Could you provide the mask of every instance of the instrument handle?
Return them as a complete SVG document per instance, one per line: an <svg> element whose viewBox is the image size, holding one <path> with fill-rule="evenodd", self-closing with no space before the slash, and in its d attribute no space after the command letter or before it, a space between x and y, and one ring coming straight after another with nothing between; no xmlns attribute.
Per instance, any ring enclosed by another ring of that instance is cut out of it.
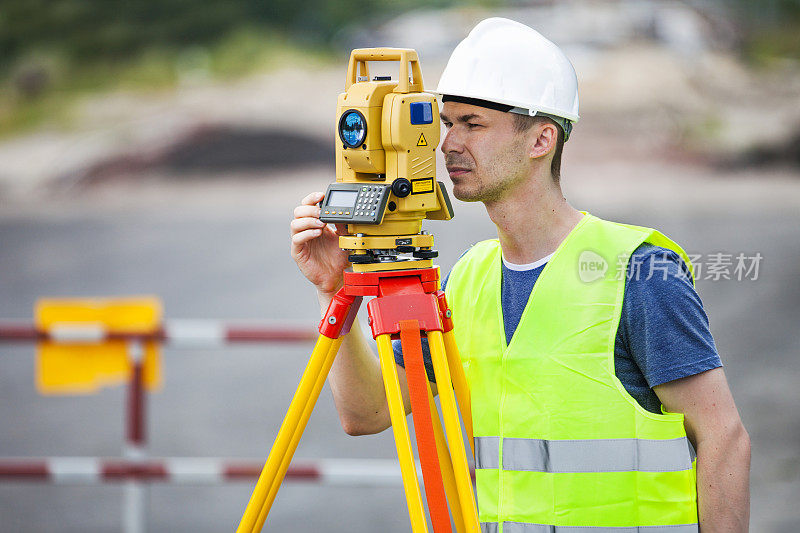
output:
<svg viewBox="0 0 800 533"><path fill-rule="evenodd" d="M365 76L369 79L368 61L400 61L400 67L397 86L393 91L397 93L423 92L423 82L417 53L414 49L398 48L364 48L352 50L349 62L345 90L349 89L357 80L358 76ZM411 70L411 75L409 79L409 63Z"/></svg>

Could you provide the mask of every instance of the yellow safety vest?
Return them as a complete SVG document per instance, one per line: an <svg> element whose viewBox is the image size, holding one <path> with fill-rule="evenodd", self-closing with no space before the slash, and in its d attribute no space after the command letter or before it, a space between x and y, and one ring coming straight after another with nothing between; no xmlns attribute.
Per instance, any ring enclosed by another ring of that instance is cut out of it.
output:
<svg viewBox="0 0 800 533"><path fill-rule="evenodd" d="M624 295L626 266L633 251L644 242L675 250L692 269L687 255L676 243L652 229L609 222L587 214L563 241L538 278L510 344L506 345L501 303L501 247L496 239L476 244L454 265L445 291L453 314L456 336L471 391L476 460L477 493L482 531L489 533L684 533L698 531L695 458L679 413L655 414L644 409L628 394L614 373L614 348Z"/></svg>

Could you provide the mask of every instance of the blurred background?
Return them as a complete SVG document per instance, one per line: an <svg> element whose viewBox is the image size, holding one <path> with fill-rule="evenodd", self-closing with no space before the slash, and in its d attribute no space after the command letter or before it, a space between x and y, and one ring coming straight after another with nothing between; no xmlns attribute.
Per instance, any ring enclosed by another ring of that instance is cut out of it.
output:
<svg viewBox="0 0 800 533"><path fill-rule="evenodd" d="M31 320L35 300L43 296L106 296L156 294L163 300L166 318L279 320L314 327L320 316L314 292L289 259L288 223L300 198L333 180L335 102L343 87L349 50L366 46L407 46L419 51L426 87L433 89L450 52L476 22L488 16L504 16L528 24L561 46L577 68L582 117L565 149L562 170L563 190L573 206L608 219L660 228L703 264L697 283L738 406L753 442L752 532L796 532L800 526L800 336L800 37L800 1L788 0L427 1L240 0L107 2L102 0L3 0L0 4L0 319ZM164 387L149 395L148 452L154 456L265 458L313 346L309 344L164 351ZM0 343L0 457L119 456L124 442L125 386L111 387L91 396L40 396L34 386L34 351L32 345ZM271 512L267 531L410 531L402 487L327 486L313 483L285 483ZM106 532L122 530L123 487L118 484L76 486L0 480L0 531ZM211 486L153 484L146 489L148 531L231 531L238 522L253 487L251 481ZM324 391L295 457L395 459L393 436L347 437L339 426L329 391ZM444 272L470 244L496 234L481 205L455 203L456 219L427 225L435 234ZM735 270L738 255L762 258L743 276ZM440 157L438 178L449 183Z"/></svg>

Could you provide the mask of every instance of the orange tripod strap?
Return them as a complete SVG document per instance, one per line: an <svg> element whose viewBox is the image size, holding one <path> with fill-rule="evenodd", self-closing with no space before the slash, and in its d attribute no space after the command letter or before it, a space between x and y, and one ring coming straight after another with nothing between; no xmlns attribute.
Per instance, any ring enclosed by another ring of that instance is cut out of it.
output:
<svg viewBox="0 0 800 533"><path fill-rule="evenodd" d="M415 320L399 320L401 342L407 378L418 451L423 475L425 492L434 533L452 533L451 525L438 457L433 429L433 425L428 393L427 375L424 367L419 322Z"/></svg>

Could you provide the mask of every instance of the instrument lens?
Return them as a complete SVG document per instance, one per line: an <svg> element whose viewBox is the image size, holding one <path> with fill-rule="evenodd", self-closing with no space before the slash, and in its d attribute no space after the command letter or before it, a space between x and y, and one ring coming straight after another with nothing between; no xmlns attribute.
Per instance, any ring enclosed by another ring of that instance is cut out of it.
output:
<svg viewBox="0 0 800 533"><path fill-rule="evenodd" d="M340 121L340 135L344 143L351 148L359 147L364 141L366 136L366 123L364 117L357 111L352 110L345 113Z"/></svg>

